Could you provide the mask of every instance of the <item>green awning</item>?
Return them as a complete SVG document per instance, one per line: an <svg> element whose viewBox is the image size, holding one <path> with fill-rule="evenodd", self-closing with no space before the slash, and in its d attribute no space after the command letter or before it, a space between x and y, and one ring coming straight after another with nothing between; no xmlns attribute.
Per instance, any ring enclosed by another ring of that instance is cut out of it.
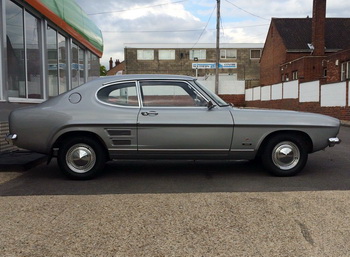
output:
<svg viewBox="0 0 350 257"><path fill-rule="evenodd" d="M87 15L77 3L73 0L40 0L44 5L62 19L95 47L100 51L103 52L103 42L102 33L100 29L96 25Z"/></svg>

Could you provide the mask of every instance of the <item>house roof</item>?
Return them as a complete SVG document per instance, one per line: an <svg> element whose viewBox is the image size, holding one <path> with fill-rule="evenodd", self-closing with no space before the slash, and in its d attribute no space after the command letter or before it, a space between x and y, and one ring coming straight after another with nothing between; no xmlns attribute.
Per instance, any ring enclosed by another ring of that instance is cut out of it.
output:
<svg viewBox="0 0 350 257"><path fill-rule="evenodd" d="M275 26L283 40L287 50L291 50L310 51L308 44L312 42L312 18L273 18L272 22ZM325 41L326 51L338 50L342 49L346 49L350 48L350 18L326 18L325 31Z"/></svg>
<svg viewBox="0 0 350 257"><path fill-rule="evenodd" d="M107 72L107 76L110 76L115 75L119 72L117 71L124 71L125 69L125 61L122 61L122 62L115 66L111 69L108 71Z"/></svg>

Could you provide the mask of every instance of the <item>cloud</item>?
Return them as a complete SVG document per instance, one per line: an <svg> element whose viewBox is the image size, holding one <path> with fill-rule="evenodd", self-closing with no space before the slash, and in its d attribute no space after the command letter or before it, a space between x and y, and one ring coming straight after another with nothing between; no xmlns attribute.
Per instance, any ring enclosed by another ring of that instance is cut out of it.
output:
<svg viewBox="0 0 350 257"><path fill-rule="evenodd" d="M215 43L216 13L208 20L215 6L216 0L203 0L199 1L193 0L121 0L117 1L113 0L98 1L92 0L75 0L99 27L102 31L104 39L104 54L100 63L108 67L109 58L124 60L124 45L130 43L196 43L199 39L199 43ZM264 43L271 17L301 17L312 16L312 0L287 0L283 1L277 0L221 0L221 21L222 25L221 42L226 43ZM350 7L350 2L339 0L327 1L327 17L348 17L347 11ZM209 23L205 31L202 29Z"/></svg>

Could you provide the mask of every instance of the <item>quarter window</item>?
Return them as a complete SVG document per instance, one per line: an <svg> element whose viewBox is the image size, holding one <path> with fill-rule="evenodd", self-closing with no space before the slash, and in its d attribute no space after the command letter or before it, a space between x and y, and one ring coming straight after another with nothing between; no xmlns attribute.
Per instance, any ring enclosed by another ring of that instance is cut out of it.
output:
<svg viewBox="0 0 350 257"><path fill-rule="evenodd" d="M102 88L97 94L97 98L101 101L105 103L116 105L127 106L139 106L136 88L134 81L129 83L126 83L113 85Z"/></svg>
<svg viewBox="0 0 350 257"><path fill-rule="evenodd" d="M202 95L199 94L193 87L188 84L184 82L172 82L148 81L146 82L141 82L141 86L144 106L152 106L175 107L194 107L207 106L207 102Z"/></svg>

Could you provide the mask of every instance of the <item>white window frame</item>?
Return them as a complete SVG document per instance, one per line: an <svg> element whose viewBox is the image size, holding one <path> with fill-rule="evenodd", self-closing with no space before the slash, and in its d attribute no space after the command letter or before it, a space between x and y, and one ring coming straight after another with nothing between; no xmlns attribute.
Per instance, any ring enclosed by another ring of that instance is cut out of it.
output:
<svg viewBox="0 0 350 257"><path fill-rule="evenodd" d="M158 52L158 56L159 60L175 60L175 50L159 50Z"/></svg>
<svg viewBox="0 0 350 257"><path fill-rule="evenodd" d="M190 50L190 60L194 60L194 58L198 58L198 60L206 60L206 50L204 49L193 49L195 50Z"/></svg>
<svg viewBox="0 0 350 257"><path fill-rule="evenodd" d="M154 60L154 50L148 49L139 49L141 50L137 50L137 60Z"/></svg>
<svg viewBox="0 0 350 257"><path fill-rule="evenodd" d="M220 59L237 59L237 49L221 49L220 52ZM229 52L234 53L233 55L227 54L229 53L231 53Z"/></svg>

